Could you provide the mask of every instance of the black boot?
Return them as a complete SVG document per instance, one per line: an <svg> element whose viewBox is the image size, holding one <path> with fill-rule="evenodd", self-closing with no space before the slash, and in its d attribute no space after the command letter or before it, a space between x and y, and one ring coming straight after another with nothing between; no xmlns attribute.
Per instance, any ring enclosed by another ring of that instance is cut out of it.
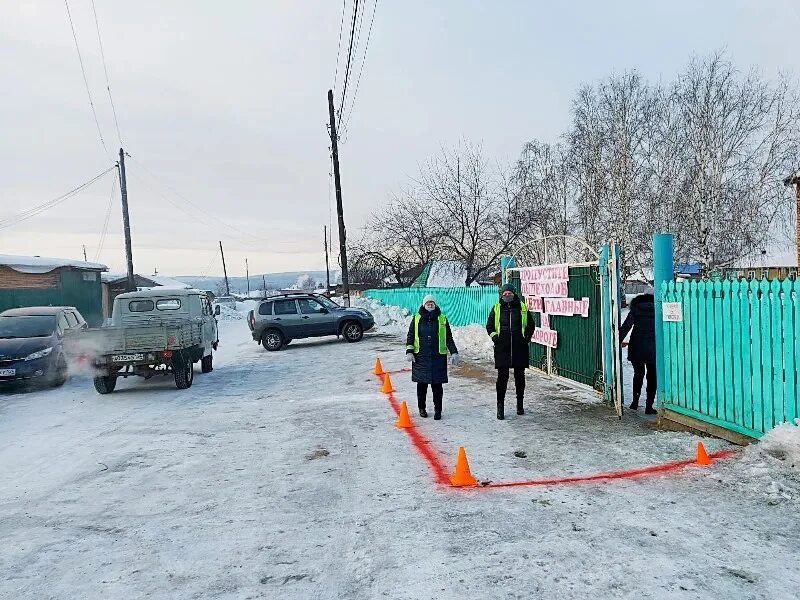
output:
<svg viewBox="0 0 800 600"><path fill-rule="evenodd" d="M497 419L500 420L504 420L504 400L498 400L497 403Z"/></svg>
<svg viewBox="0 0 800 600"><path fill-rule="evenodd" d="M440 411L435 411L434 416L434 420L441 420L441 411L439 410Z"/></svg>
<svg viewBox="0 0 800 600"><path fill-rule="evenodd" d="M516 411L517 415L524 415L523 400L522 398L517 398L517 404Z"/></svg>
<svg viewBox="0 0 800 600"><path fill-rule="evenodd" d="M422 418L427 418L428 416L428 414L425 407L424 406L420 406L419 409L419 413Z"/></svg>
<svg viewBox="0 0 800 600"><path fill-rule="evenodd" d="M639 406L639 398L638 396L634 396L634 398L629 407L632 410L637 410Z"/></svg>
<svg viewBox="0 0 800 600"><path fill-rule="evenodd" d="M653 403L654 405L654 400L647 400L646 405L645 414L648 415L654 415L658 414L658 411L654 408Z"/></svg>

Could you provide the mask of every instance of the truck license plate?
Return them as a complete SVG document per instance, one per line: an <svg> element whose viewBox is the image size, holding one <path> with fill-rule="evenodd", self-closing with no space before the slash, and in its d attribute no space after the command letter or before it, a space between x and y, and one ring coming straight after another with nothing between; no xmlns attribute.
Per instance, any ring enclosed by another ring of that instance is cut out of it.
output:
<svg viewBox="0 0 800 600"><path fill-rule="evenodd" d="M16 370L14 369L0 369L0 377L6 377L15 376L16 374Z"/></svg>
<svg viewBox="0 0 800 600"><path fill-rule="evenodd" d="M135 354L126 354L116 355L112 356L112 362L124 362L139 361L144 360L144 354L140 353Z"/></svg>

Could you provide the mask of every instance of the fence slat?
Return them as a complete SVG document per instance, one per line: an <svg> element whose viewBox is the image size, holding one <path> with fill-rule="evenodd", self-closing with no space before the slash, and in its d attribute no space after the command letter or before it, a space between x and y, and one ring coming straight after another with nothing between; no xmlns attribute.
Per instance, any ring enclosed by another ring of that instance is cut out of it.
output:
<svg viewBox="0 0 800 600"><path fill-rule="evenodd" d="M763 423L761 431L766 431L774 427L772 404L773 355L774 339L772 333L771 306L770 297L770 281L763 279L759 282L760 302L761 334L762 380L762 413Z"/></svg>
<svg viewBox="0 0 800 600"><path fill-rule="evenodd" d="M690 310L698 312L698 334L695 342L698 348L699 366L699 373L706 373L708 357L713 348L713 314L707 314L712 305L707 301L708 292L707 288L710 284L705 281L700 281L696 287L697 298L693 300ZM709 377L701 376L699 380L698 410L704 414L708 414L710 397L713 393L713 382L709 383ZM695 300L698 304L695 309Z"/></svg>
<svg viewBox="0 0 800 600"><path fill-rule="evenodd" d="M772 390L772 405L765 408L772 411L772 418L773 426L785 421L784 398L784 379L783 346L785 331L783 325L783 310L782 305L781 282L776 279L770 282L770 295L771 327L773 339L772 348L772 368L771 372Z"/></svg>
<svg viewBox="0 0 800 600"><path fill-rule="evenodd" d="M721 310L722 342L720 349L723 365L722 371L724 375L722 384L724 397L724 417L727 422L735 423L733 386L734 376L733 367L734 357L732 339L732 312L731 281L727 279L721 283L720 289L721 295Z"/></svg>
<svg viewBox="0 0 800 600"><path fill-rule="evenodd" d="M752 385L753 429L757 431L763 431L763 399L762 376L762 339L763 333L761 325L761 310L759 286L759 281L753 279L750 283L750 291L749 298L751 310L751 357Z"/></svg>
<svg viewBox="0 0 800 600"><path fill-rule="evenodd" d="M701 359L699 351L699 340L700 336L699 321L698 285L696 281L691 281L689 286L690 302L690 311L691 333L690 337L691 359L691 376L692 406L693 410L702 412L700 392Z"/></svg>
<svg viewBox="0 0 800 600"><path fill-rule="evenodd" d="M745 420L743 407L744 389L743 369L742 365L743 361L741 303L741 292L742 282L734 280L731 284L731 312L732 334L732 345L730 349L733 361L733 377L732 381L733 391L734 423L747 428Z"/></svg>
<svg viewBox="0 0 800 600"><path fill-rule="evenodd" d="M688 285L681 283L676 284L677 300L681 303L684 316L684 319L678 323L678 342L679 346L678 359L678 368L679 378L678 387L680 395L677 404L685 408L691 408L691 367L690 363L691 359L691 343L689 322L690 320L688 294Z"/></svg>
<svg viewBox="0 0 800 600"><path fill-rule="evenodd" d="M709 401L717 412L712 414L719 419L726 419L725 377L728 375L725 372L725 361L724 357L725 351L725 316L722 311L722 282L718 280L713 283L714 291L714 296L712 300L714 304L714 373L716 374L715 397ZM733 419L732 415L728 422Z"/></svg>
<svg viewBox="0 0 800 600"><path fill-rule="evenodd" d="M783 389L784 417L786 421L791 422L796 417L795 406L795 397L797 393L795 341L798 331L794 317L794 309L795 303L793 295L794 281L787 279L781 283L782 302L783 356Z"/></svg>
<svg viewBox="0 0 800 600"><path fill-rule="evenodd" d="M792 295L793 307L794 339L793 350L786 349L794 352L794 359L795 373L794 377L795 385L793 392L794 403L792 408L789 412L793 414L793 418L800 417L800 279L796 279L793 283L793 291Z"/></svg>

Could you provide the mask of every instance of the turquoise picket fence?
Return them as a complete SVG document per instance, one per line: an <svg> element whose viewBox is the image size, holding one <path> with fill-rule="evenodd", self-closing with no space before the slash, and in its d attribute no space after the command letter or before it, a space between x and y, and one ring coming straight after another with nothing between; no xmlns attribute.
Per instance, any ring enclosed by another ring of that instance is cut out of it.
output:
<svg viewBox="0 0 800 600"><path fill-rule="evenodd" d="M661 407L752 437L759 437L780 423L791 422L800 415L798 395L800 388L800 282L791 280L777 281L722 280L718 281L667 282L661 289L663 302L676 302L682 304L682 322L664 322L664 394Z"/></svg>
<svg viewBox="0 0 800 600"><path fill-rule="evenodd" d="M420 308L423 297L427 294L433 294L442 310L453 326L462 326L475 323L485 324L491 307L498 301L498 287L488 287L452 288L414 288L370 289L363 292L364 297L376 299L387 305L399 306L408 309L412 314Z"/></svg>

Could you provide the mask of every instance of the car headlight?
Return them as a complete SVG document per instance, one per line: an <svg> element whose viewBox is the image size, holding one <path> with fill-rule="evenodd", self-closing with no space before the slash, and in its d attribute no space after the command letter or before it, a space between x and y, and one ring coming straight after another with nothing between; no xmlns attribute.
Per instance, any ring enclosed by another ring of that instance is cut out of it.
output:
<svg viewBox="0 0 800 600"><path fill-rule="evenodd" d="M33 353L28 355L24 360L27 361L38 359L48 356L52 352L53 348L49 347L42 350Z"/></svg>

